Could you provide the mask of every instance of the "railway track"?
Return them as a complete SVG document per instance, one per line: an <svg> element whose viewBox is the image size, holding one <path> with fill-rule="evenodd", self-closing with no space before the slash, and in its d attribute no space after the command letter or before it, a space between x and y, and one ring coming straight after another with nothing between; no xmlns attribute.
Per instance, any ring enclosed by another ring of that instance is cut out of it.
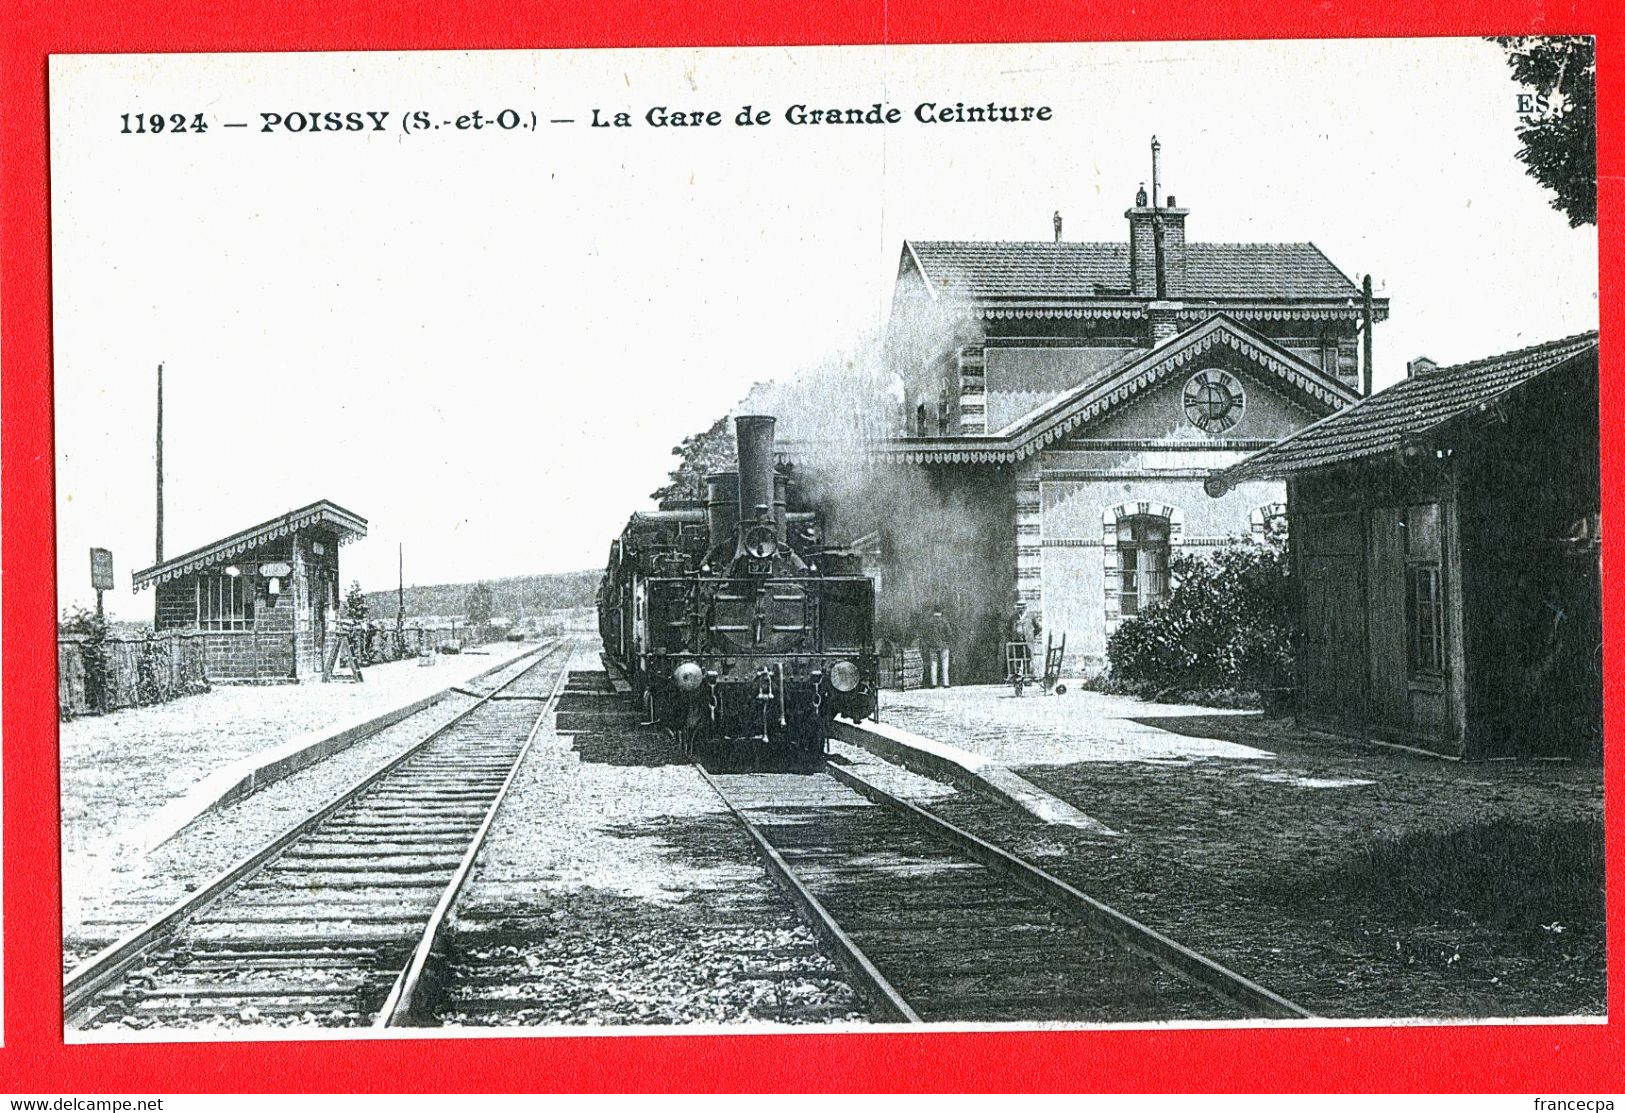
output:
<svg viewBox="0 0 1625 1113"><path fill-rule="evenodd" d="M543 649L535 663L481 696L478 703L354 785L340 797L70 972L64 982L64 1016L75 1029L124 1023L178 1027L244 1023L263 1025L384 1026L417 1024L426 1006L431 953L515 771L563 690L575 644L568 638Z"/></svg>
<svg viewBox="0 0 1625 1113"><path fill-rule="evenodd" d="M1302 1018L1309 1012L1077 890L1033 865L893 795L855 770L834 761L814 775L713 774L700 770L752 837L769 868L866 997L877 1020L893 1022L1136 1022L1257 1017Z"/></svg>

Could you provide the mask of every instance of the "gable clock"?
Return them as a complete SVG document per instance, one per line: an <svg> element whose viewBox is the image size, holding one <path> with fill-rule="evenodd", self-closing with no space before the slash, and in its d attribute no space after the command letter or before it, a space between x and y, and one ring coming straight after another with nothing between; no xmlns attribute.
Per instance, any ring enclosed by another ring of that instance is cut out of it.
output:
<svg viewBox="0 0 1625 1113"><path fill-rule="evenodd" d="M1237 378L1224 370L1213 368L1197 372L1187 382L1183 390L1183 406L1186 417L1196 427L1209 434L1225 433L1239 423L1245 410L1245 394Z"/></svg>

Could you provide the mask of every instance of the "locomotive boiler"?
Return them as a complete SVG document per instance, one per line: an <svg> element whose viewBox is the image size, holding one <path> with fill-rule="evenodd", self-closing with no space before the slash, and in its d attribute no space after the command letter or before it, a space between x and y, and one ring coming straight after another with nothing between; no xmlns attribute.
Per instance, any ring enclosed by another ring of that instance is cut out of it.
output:
<svg viewBox="0 0 1625 1113"><path fill-rule="evenodd" d="M741 415L735 423L739 470L708 475L704 504L672 506L634 515L613 545L597 602L607 665L624 674L650 720L668 728L690 752L725 752L746 760L816 759L826 751L830 722L838 715L856 722L875 714L879 670L873 642L874 590L857 554L820 543L821 523L812 511L791 511L791 484L774 466L774 417Z"/></svg>

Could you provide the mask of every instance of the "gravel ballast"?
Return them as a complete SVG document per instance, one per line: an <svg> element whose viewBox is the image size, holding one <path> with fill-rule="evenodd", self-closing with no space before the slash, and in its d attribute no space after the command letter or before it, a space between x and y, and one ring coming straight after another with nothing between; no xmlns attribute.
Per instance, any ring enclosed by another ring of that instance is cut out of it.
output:
<svg viewBox="0 0 1625 1113"><path fill-rule="evenodd" d="M557 730L540 733L501 810L455 914L450 969L452 988L438 1015L447 1025L657 1025L681 1023L816 1023L864 1019L861 1002L763 869L747 836L718 797L664 734L640 726L628 701L609 695L585 652L559 710Z"/></svg>
<svg viewBox="0 0 1625 1113"><path fill-rule="evenodd" d="M64 962L67 969L152 916L342 794L363 777L475 704L475 697L454 692L441 701L289 777L199 818L145 856L135 848L111 839L96 855L64 849L63 870ZM474 687L484 691L531 666L533 658L506 666ZM483 660L474 672L490 667L491 660Z"/></svg>

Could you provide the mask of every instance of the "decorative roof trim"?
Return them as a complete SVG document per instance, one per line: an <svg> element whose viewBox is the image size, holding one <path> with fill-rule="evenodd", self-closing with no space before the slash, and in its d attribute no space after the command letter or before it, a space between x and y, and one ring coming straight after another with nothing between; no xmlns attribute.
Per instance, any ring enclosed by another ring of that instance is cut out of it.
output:
<svg viewBox="0 0 1625 1113"><path fill-rule="evenodd" d="M1224 314L1215 314L1204 324L1177 337L1098 384L1027 420L1027 430L1005 429L1016 459L1027 457L1068 436L1076 428L1100 416L1123 401L1159 384L1163 379L1219 346L1228 347L1284 380L1299 390L1335 410L1354 403L1359 397L1342 384Z"/></svg>
<svg viewBox="0 0 1625 1113"><path fill-rule="evenodd" d="M979 309L978 315L985 319L1143 319L1147 316L1146 306L1118 305L1076 305L1064 306L1051 304L1026 306L986 305Z"/></svg>
<svg viewBox="0 0 1625 1113"><path fill-rule="evenodd" d="M1233 304L1212 303L1194 305L1188 304L1176 312L1176 318L1183 320L1201 319L1218 311L1239 319L1266 320L1359 320L1363 317L1363 306L1342 304L1312 305L1275 305L1259 303ZM1387 299L1373 299L1373 316L1375 321L1385 321L1388 317Z"/></svg>
<svg viewBox="0 0 1625 1113"><path fill-rule="evenodd" d="M276 540L319 525L332 525L338 532L338 541L341 545L367 534L367 520L327 500L321 500L182 555L134 573L132 577L133 589L166 583L203 570Z"/></svg>
<svg viewBox="0 0 1625 1113"><path fill-rule="evenodd" d="M1200 320L1221 312L1238 319L1284 321L1361 320L1364 308L1359 305L1349 306L1340 298L1336 304L1303 304L1229 303L1217 300L1187 301L1174 315L1181 320ZM986 320L1037 319L1090 319L1141 320L1148 316L1147 306L1105 303L1091 304L1048 302L1012 305L1008 302L990 302L985 299L974 299L981 303L975 315ZM1387 299L1377 299L1373 306L1374 319L1380 322L1388 319Z"/></svg>
<svg viewBox="0 0 1625 1113"><path fill-rule="evenodd" d="M1149 349L1103 381L1025 418L995 435L887 439L857 450L869 458L915 464L1002 464L1018 462L1050 447L1079 452L1089 446L1063 446L1058 444L1080 427L1125 401L1148 390L1217 347L1229 347L1336 412L1358 401L1359 396L1341 383L1224 314L1215 314L1206 322L1157 348ZM776 447L776 459L782 464L817 459L828 446L780 441ZM1221 450L1227 445L1217 441L1200 447Z"/></svg>

